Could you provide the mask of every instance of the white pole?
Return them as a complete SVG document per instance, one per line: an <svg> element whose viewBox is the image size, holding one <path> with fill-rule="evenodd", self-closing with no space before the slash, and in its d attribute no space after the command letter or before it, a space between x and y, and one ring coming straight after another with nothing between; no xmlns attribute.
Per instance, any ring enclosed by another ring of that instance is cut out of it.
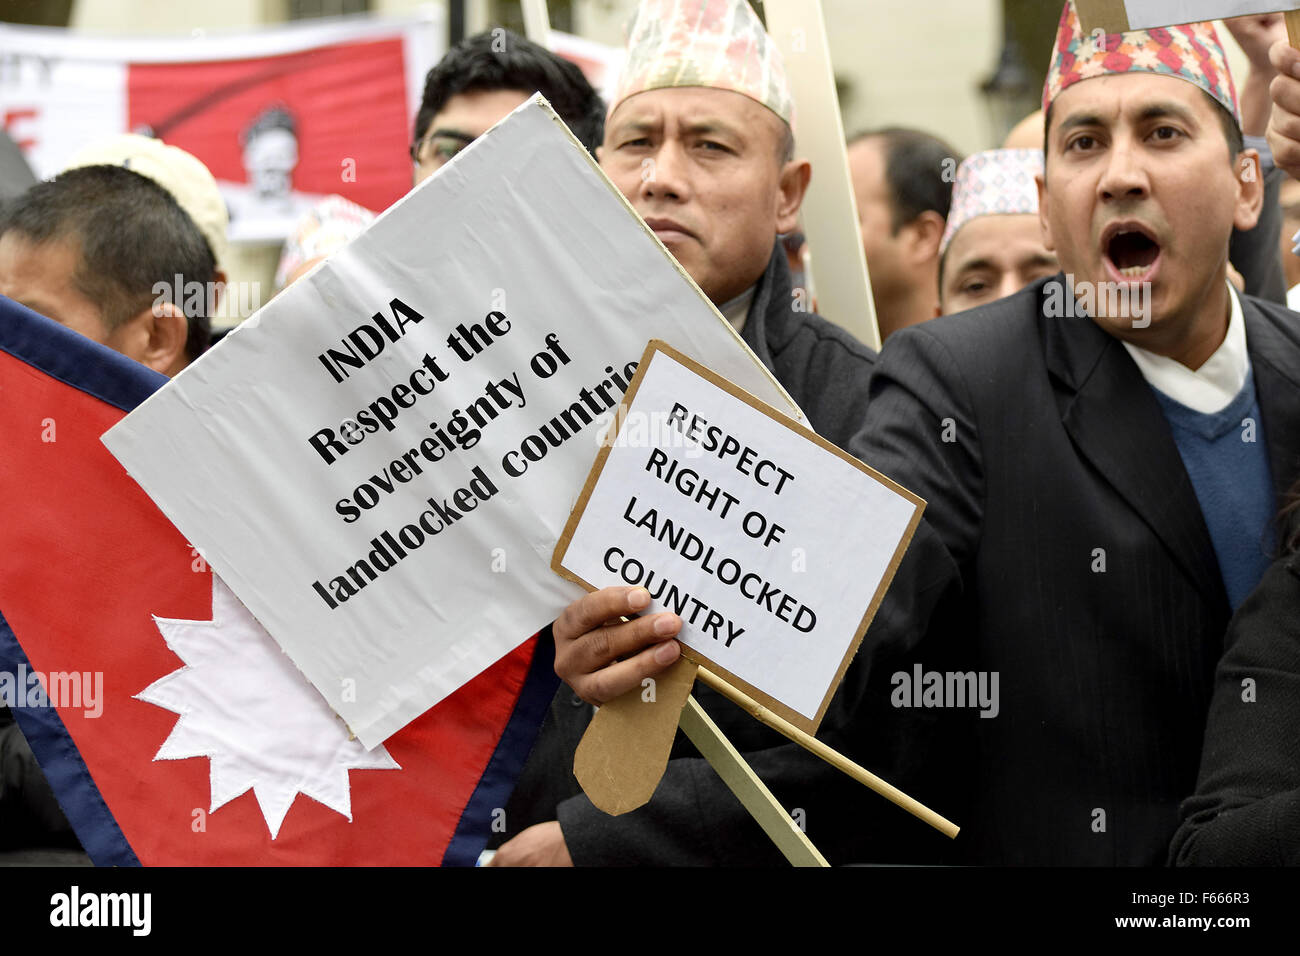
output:
<svg viewBox="0 0 1300 956"><path fill-rule="evenodd" d="M817 279L818 311L874 349L880 349L880 335L859 228L845 145L845 135L836 92L825 23L820 0L765 0L764 7L768 32L784 58L795 106L796 141L799 154L812 162L813 177L802 208L806 234Z"/></svg>
<svg viewBox="0 0 1300 956"><path fill-rule="evenodd" d="M546 0L520 0L525 24L526 38L548 49L551 49L549 12Z"/></svg>

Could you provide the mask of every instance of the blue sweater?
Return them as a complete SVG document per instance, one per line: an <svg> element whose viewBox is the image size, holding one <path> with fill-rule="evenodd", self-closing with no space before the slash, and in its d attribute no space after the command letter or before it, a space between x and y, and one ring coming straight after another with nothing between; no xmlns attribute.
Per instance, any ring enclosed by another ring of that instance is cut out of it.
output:
<svg viewBox="0 0 1300 956"><path fill-rule="evenodd" d="M1206 415L1183 405L1153 387L1190 478L1209 531L1230 605L1235 610L1256 586L1269 566L1273 542L1274 493L1252 370L1239 393L1224 410Z"/></svg>

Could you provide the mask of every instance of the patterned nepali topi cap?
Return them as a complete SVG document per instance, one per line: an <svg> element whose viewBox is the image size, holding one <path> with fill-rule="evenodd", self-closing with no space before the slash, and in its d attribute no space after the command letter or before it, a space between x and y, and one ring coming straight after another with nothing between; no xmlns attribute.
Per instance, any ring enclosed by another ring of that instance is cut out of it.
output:
<svg viewBox="0 0 1300 956"><path fill-rule="evenodd" d="M1240 124L1236 90L1222 45L1212 23L1205 22L1103 35L1099 30L1088 36L1083 35L1073 0L1064 7L1044 90L1043 103L1044 110L1066 89L1078 82L1102 75L1141 72L1172 76L1194 83L1226 108Z"/></svg>
<svg viewBox="0 0 1300 956"><path fill-rule="evenodd" d="M942 256L958 231L971 220L990 215L1036 214L1038 210L1038 196L1035 176L1043 174L1044 162L1042 149L997 149L974 154L962 162L957 172L947 224L941 241L940 252Z"/></svg>
<svg viewBox="0 0 1300 956"><path fill-rule="evenodd" d="M781 55L746 0L642 0L629 28L626 57L609 113L636 93L662 88L707 87L739 92L767 107L788 124L792 122L793 103Z"/></svg>

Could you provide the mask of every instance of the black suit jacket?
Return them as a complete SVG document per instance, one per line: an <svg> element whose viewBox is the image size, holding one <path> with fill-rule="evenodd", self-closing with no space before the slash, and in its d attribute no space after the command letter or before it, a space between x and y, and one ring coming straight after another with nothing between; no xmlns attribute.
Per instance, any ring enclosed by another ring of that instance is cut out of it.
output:
<svg viewBox="0 0 1300 956"><path fill-rule="evenodd" d="M1292 553L1274 563L1257 589L1241 604L1229 628L1226 653L1219 665L1206 733L1197 792L1182 804L1182 824L1171 845L1170 861L1182 865L1300 865L1300 554Z"/></svg>
<svg viewBox="0 0 1300 956"><path fill-rule="evenodd" d="M866 790L848 786L790 747L751 755L751 763L787 806L803 808L809 835L833 862L901 860L990 864L1158 864L1178 823L1177 805L1195 786L1202 730L1229 610L1206 524L1162 411L1122 344L1088 319L1045 316L1045 279L998 303L900 331L891 337L877 364L864 426L848 450L928 500L923 521L824 725L828 741L964 827L956 841L947 841ZM774 862L736 803L697 761L673 766L660 791L678 795L677 805L607 823L599 847L569 846L577 862L706 862ZM1243 296L1243 310L1268 453L1279 495L1296 473L1300 448L1300 315ZM919 664L926 670L997 672L1000 698L997 717L981 718L975 709L894 708L892 676Z"/></svg>

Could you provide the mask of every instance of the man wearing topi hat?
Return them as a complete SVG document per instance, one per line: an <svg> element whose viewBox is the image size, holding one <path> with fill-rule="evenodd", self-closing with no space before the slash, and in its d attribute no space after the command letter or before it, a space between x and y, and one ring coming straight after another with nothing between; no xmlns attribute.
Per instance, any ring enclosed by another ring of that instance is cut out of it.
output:
<svg viewBox="0 0 1300 956"><path fill-rule="evenodd" d="M1039 221L1037 182L1044 166L1041 148L989 150L969 157L958 167L951 208L939 246L938 282L940 314L952 314L1008 296L1036 280L1054 275L1060 269L1055 255L1045 247Z"/></svg>
<svg viewBox="0 0 1300 956"><path fill-rule="evenodd" d="M606 123L604 143L597 151L599 163L664 245L803 409L815 429L833 441L845 441L860 419L866 389L852 386L869 369L873 354L849 335L814 314L803 290L792 289L788 265L776 236L795 231L800 207L813 170L807 160L796 159L792 120L794 107L780 55L746 0L643 0L630 27L627 57Z"/></svg>
<svg viewBox="0 0 1300 956"><path fill-rule="evenodd" d="M1194 790L1212 678L1230 613L1259 580L1274 546L1272 520L1300 454L1300 323L1284 308L1236 293L1226 279L1230 234L1256 224L1263 198L1256 153L1242 148L1233 82L1212 24L1195 24L1094 38L1082 34L1072 5L1065 6L1045 91L1046 149L1038 203L1044 239L1064 270L996 303L903 330L891 338L873 376L866 419L848 450L929 502L920 527L825 723L826 737L856 760L963 827L955 841L938 836L865 790L853 801L796 758L768 761L766 782L790 806L804 807L809 836L836 862L877 860L895 851L913 860L992 865L1152 865L1164 862L1182 799ZM577 626L556 627L557 671L585 697L606 700L658 671L656 658L676 620L659 614L606 630L607 656L588 632L634 602L608 591L589 595L565 613ZM912 669L999 677L996 715L959 705L923 707L896 689ZM605 853L632 860L665 855L664 843L702 840L725 820L691 821L683 800L674 826L607 837ZM733 844L726 862L753 862L759 853Z"/></svg>

